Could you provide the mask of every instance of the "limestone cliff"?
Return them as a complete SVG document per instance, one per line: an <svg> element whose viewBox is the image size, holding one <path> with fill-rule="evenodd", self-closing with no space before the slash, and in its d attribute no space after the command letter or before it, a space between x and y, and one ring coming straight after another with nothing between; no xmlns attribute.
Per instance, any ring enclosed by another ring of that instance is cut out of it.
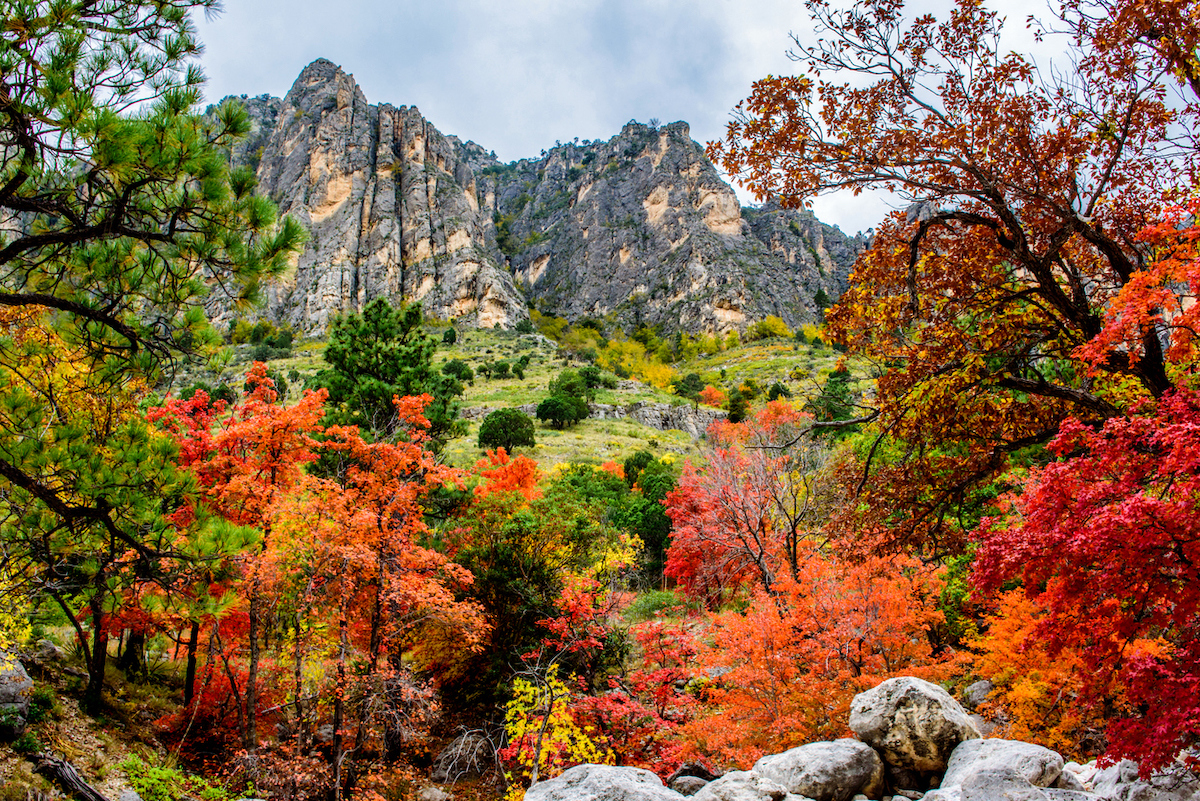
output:
<svg viewBox="0 0 1200 801"><path fill-rule="evenodd" d="M611 141L559 145L538 159L502 164L477 144L441 134L412 107L370 104L351 76L323 58L305 68L285 98L243 97L252 121L251 134L232 151L233 161L257 167L260 189L309 230L309 242L284 278L266 287L265 316L308 334L322 335L334 313L359 309L376 296L421 300L428 314L507 329L528 316L527 302L566 318L605 317L624 327L661 324L664 330L729 331L775 314L793 326L818 319L818 300L837 298L863 242L817 221L810 213L770 208L744 209L680 121L658 128L631 122ZM214 308L218 322L233 312Z"/></svg>
<svg viewBox="0 0 1200 801"><path fill-rule="evenodd" d="M624 326L661 324L666 330L727 331L776 314L792 326L818 319L818 299L835 298L843 291L850 266L865 244L817 221L810 213L769 207L743 210L732 188L726 184L689 134L687 123L678 122L658 128L631 122L609 142L558 145L542 158L481 170L481 204L495 209L498 240L522 284L543 310L573 319L611 315Z"/></svg>
<svg viewBox="0 0 1200 801"><path fill-rule="evenodd" d="M266 316L310 334L322 334L334 313L359 309L376 296L420 300L428 314L446 318L464 318L478 325L509 327L527 316L526 303L489 249L491 214L478 208L473 173L459 155L465 146L437 131L415 108L369 104L352 77L327 60L318 60L306 67L282 102L263 97L245 100L253 120L273 121L273 128L258 147L233 154L252 164L256 155L260 189L309 230L309 240L294 266L282 280L266 287Z"/></svg>

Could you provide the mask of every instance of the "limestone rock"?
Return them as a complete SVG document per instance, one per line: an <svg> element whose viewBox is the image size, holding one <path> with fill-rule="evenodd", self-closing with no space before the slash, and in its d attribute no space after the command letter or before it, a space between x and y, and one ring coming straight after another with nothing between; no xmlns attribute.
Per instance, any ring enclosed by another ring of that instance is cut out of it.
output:
<svg viewBox="0 0 1200 801"><path fill-rule="evenodd" d="M698 801L805 801L805 797L791 793L781 784L752 772L740 771L733 771L711 782L693 797Z"/></svg>
<svg viewBox="0 0 1200 801"><path fill-rule="evenodd" d="M897 767L926 772L944 770L953 751L964 740L978 738L980 734L961 705L939 686L914 677L900 677L885 681L873 689L857 695L852 702L849 726L866 743L878 749L886 762Z"/></svg>
<svg viewBox="0 0 1200 801"><path fill-rule="evenodd" d="M450 801L453 797L450 793L440 788L430 785L426 785L420 789L417 797L419 801Z"/></svg>
<svg viewBox="0 0 1200 801"><path fill-rule="evenodd" d="M951 784L930 792L924 796L924 801L1049 801L1047 794L1041 789L1032 784L1015 769L999 765L991 765L964 776L962 781Z"/></svg>
<svg viewBox="0 0 1200 801"><path fill-rule="evenodd" d="M1092 791L1104 801L1200 801L1200 780L1193 774L1184 772L1157 774L1147 781L1140 778L1137 763L1126 759L1119 763L1097 772L1093 780Z"/></svg>
<svg viewBox="0 0 1200 801"><path fill-rule="evenodd" d="M780 754L764 756L755 763L752 771L755 775L775 781L792 793L812 798L818 801L848 801L859 792L877 798L883 789L884 766L875 750L865 743L850 739L841 739L833 742L820 742L803 745Z"/></svg>
<svg viewBox="0 0 1200 801"><path fill-rule="evenodd" d="M728 332L774 314L792 326L819 320L818 295L834 300L845 287L849 268L866 242L818 222L809 212L785 210L775 206L744 210L682 121L658 127L631 122L609 141L560 144L540 158L492 167L481 180L481 203L494 208L499 221L498 240L516 274L542 310L572 319L613 315L624 328L661 324L665 330Z"/></svg>
<svg viewBox="0 0 1200 801"><path fill-rule="evenodd" d="M525 801L678 801L685 797L664 786L658 776L649 771L635 768L584 764L569 769L557 777L539 782L525 793Z"/></svg>
<svg viewBox="0 0 1200 801"><path fill-rule="evenodd" d="M666 786L686 796L692 796L699 792L706 785L719 777L703 764L694 762L685 762L678 767L665 781Z"/></svg>
<svg viewBox="0 0 1200 801"><path fill-rule="evenodd" d="M963 690L963 704L966 709L974 711L985 702L994 689L993 682L986 680L982 680L973 683Z"/></svg>
<svg viewBox="0 0 1200 801"><path fill-rule="evenodd" d="M22 733L27 719L33 682L16 655L0 651L0 730L16 736Z"/></svg>
<svg viewBox="0 0 1200 801"><path fill-rule="evenodd" d="M869 241L822 224L809 212L770 205L745 210L682 122L656 127L631 122L608 141L560 144L538 157L503 165L480 145L442 134L413 107L370 104L352 77L324 58L307 65L283 100L266 96L236 98L248 108L252 131L229 152L232 163L256 168L261 190L306 227L311 236L291 270L262 289L267 301L261 315L307 334L322 335L334 313L359 310L373 297L420 300L428 314L506 329L527 318L526 295L543 311L575 319L610 316L623 328L662 324L664 331L726 333L775 314L792 327L820 320L822 309L845 289L850 267ZM227 299L212 297L209 316L220 326L236 314Z"/></svg>
<svg viewBox="0 0 1200 801"><path fill-rule="evenodd" d="M667 782L667 786L671 789L685 796L693 796L700 792L710 781L696 776L688 776L684 775L676 778Z"/></svg>
<svg viewBox="0 0 1200 801"><path fill-rule="evenodd" d="M1078 767L1076 763L1068 763L1052 786L1057 789L1082 792L1086 790L1085 786L1077 775L1077 771L1068 769L1069 764Z"/></svg>
<svg viewBox="0 0 1200 801"><path fill-rule="evenodd" d="M1019 775L1036 787L1049 787L1058 780L1064 765L1062 757L1056 752L1038 745L1012 740L989 739L985 740L966 740L953 751L941 783L942 787L964 784L973 774L1009 770Z"/></svg>
<svg viewBox="0 0 1200 801"><path fill-rule="evenodd" d="M283 101L266 98L247 99L253 118L272 126L256 152L259 189L305 226L310 236L295 265L281 280L265 285L265 316L308 334L323 334L333 314L359 310L375 296L422 301L425 313L445 318L462 318L481 326L510 327L528 316L526 306L510 275L499 265L491 234L490 211L480 210L475 193L475 179L463 151L483 149L440 134L415 108L369 104L352 77L327 60L319 59L304 69ZM218 323L233 313L215 297L209 312ZM231 154L235 162L254 164L253 156L243 150Z"/></svg>

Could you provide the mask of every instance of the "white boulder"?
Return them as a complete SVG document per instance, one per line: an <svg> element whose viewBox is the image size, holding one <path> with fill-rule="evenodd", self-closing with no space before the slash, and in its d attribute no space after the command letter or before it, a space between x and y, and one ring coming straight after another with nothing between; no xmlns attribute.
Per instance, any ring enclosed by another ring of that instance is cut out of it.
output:
<svg viewBox="0 0 1200 801"><path fill-rule="evenodd" d="M951 756L941 783L942 787L965 784L972 775L987 771L1012 771L1036 787L1042 788L1052 786L1062 773L1064 762L1058 753L1038 745L1012 740L990 739L965 741L956 748Z"/></svg>
<svg viewBox="0 0 1200 801"><path fill-rule="evenodd" d="M684 796L664 786L660 778L652 772L637 768L584 764L569 769L557 777L539 782L526 792L524 801L680 801Z"/></svg>
<svg viewBox="0 0 1200 801"><path fill-rule="evenodd" d="M925 772L942 772L946 767L951 754L962 741L981 737L979 731L962 705L939 686L915 677L900 677L885 681L873 689L857 695L852 702L849 724L851 729L865 742L878 750L889 765Z"/></svg>
<svg viewBox="0 0 1200 801"><path fill-rule="evenodd" d="M747 771L733 771L709 783L694 796L695 801L812 801L805 797L791 793L780 784L772 780Z"/></svg>
<svg viewBox="0 0 1200 801"><path fill-rule="evenodd" d="M854 795L861 793L871 798L879 798L883 789L884 765L876 751L865 743L850 739L842 739L832 742L817 742L797 747L783 753L761 757L753 767L753 774L777 782L791 793L822 801L850 801Z"/></svg>

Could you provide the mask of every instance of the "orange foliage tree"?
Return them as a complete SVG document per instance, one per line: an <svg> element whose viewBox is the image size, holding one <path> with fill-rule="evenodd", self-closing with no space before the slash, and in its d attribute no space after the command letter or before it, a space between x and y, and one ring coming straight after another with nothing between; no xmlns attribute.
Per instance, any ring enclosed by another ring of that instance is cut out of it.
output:
<svg viewBox="0 0 1200 801"><path fill-rule="evenodd" d="M715 422L708 432L713 445L703 471L687 464L675 490L668 493L664 502L673 524L672 541L667 553L666 575L678 580L688 593L706 598L712 607L747 582L772 591L780 570L787 569L793 579L798 579L803 542L818 531L822 522L825 448L811 438L808 418L783 401L774 401L752 419L741 423Z"/></svg>
<svg viewBox="0 0 1200 801"><path fill-rule="evenodd" d="M850 703L854 695L895 675L918 675L935 681L950 673L949 655L935 650L931 631L945 622L937 603L945 582L940 572L910 559L870 559L861 564L844 562L831 554L806 546L801 551L801 581L782 575L773 594L757 588L745 613L731 611L714 616L710 633L702 639L696 663L718 676L704 687L701 696L707 709L684 727L684 736L692 755L714 757L723 764L746 768L762 755L811 741L845 736Z"/></svg>
<svg viewBox="0 0 1200 801"><path fill-rule="evenodd" d="M864 502L847 509L887 531L892 544L961 550L979 504L976 489L1003 472L1013 452L1048 440L1068 415L1095 422L1120 413L1128 393L1158 397L1175 384L1153 324L1134 331L1141 358L1133 361L1115 350L1099 371L1088 374L1074 351L1102 331L1105 306L1151 262L1135 235L1163 219L1163 208L1186 194L1197 165L1193 147L1174 147L1194 130L1196 106L1175 104L1168 96L1176 83L1164 61L1190 82L1192 68L1148 31L1164 29L1154 20L1120 33L1107 18L1175 19L1181 42L1196 41L1196 17L1154 2L1082 2L1066 9L1058 25L1074 30L1076 71L1052 76L1000 44L1000 18L977 2L959 1L943 22L925 14L907 20L900 0L867 0L846 9L814 0L806 4L823 37L814 44L798 41L795 54L809 74L762 79L740 108L725 140L710 151L761 196L796 205L824 189L890 189L914 204L877 227L872 246L856 264L850 288L827 318L827 327L850 351L879 365L873 432L880 441L860 455L875 480L854 482Z"/></svg>
<svg viewBox="0 0 1200 801"><path fill-rule="evenodd" d="M411 682L401 656L415 645L417 629L445 628L469 648L486 628L476 606L457 598L471 574L419 543L427 531L421 501L433 488L460 481L457 472L438 464L426 448L429 424L422 414L426 396L395 400L403 436L396 442L367 443L352 426L320 430L325 392L310 392L294 406L279 405L263 364L255 364L248 377L249 395L226 414L199 401L172 401L151 415L178 437L204 492L203 509L261 533L256 547L243 554L235 590L245 599L245 631L229 631L214 657L224 662L230 691L238 702L244 748L259 747L258 719L265 714L259 700L258 674L267 632L287 644L292 668L291 698L273 708L285 717L301 752L307 751L318 719L329 719L335 729L328 776L335 797L354 785L360 758L374 748L395 751ZM324 452L339 455L342 468L334 477L318 477L301 469ZM229 668L230 660L238 660L245 647L245 676ZM277 649L271 662L279 678L285 649ZM287 685L273 680L275 691Z"/></svg>
<svg viewBox="0 0 1200 801"><path fill-rule="evenodd" d="M996 723L998 736L1041 744L1072 758L1085 760L1097 757L1102 749L1104 722L1100 710L1085 703L1079 691L1085 666L1078 649L1057 647L1041 634L1046 612L1020 590L1000 594L993 611L983 617L980 633L969 644L976 653L972 663L973 672L990 678L995 688L981 709L983 715ZM1110 683L1103 692L1110 707L1120 705L1119 689Z"/></svg>

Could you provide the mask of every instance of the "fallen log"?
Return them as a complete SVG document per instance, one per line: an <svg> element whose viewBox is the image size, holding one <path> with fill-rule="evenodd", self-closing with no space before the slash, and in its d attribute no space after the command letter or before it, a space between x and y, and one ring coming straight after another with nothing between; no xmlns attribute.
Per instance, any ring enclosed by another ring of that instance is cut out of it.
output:
<svg viewBox="0 0 1200 801"><path fill-rule="evenodd" d="M57 783L73 797L87 801L109 801L106 797L86 782L73 765L63 758L54 755L48 752L42 752L33 756L36 764L35 772L45 775Z"/></svg>

